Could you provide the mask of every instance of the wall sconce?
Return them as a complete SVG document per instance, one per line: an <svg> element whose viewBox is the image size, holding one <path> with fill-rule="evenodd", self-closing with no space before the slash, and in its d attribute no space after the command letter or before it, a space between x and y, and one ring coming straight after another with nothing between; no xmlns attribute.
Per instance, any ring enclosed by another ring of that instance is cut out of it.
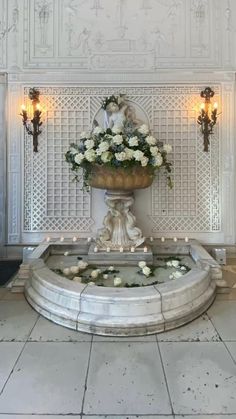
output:
<svg viewBox="0 0 236 419"><path fill-rule="evenodd" d="M198 124L201 125L201 131L203 135L204 152L208 152L209 140L209 136L214 133L213 132L213 127L216 123L217 119L217 112L218 104L216 103L215 102L212 110L211 99L215 94L214 92L210 87L206 87L204 91L201 91L201 92L200 96L206 100L201 104L200 113L197 120Z"/></svg>
<svg viewBox="0 0 236 419"><path fill-rule="evenodd" d="M42 124L40 120L41 114L41 108L39 103L39 99L40 91L35 88L30 88L29 91L29 97L32 102L33 112L33 116L31 120L29 118L27 113L26 106L23 104L21 108L22 112L20 115L22 116L22 121L26 131L29 135L33 136L33 150L34 152L38 152L38 137L41 133L42 132L40 128Z"/></svg>

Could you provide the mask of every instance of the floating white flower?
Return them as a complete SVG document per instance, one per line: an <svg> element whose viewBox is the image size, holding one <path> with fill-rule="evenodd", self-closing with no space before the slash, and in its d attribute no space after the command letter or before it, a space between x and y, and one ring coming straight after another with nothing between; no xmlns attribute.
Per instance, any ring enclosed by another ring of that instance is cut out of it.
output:
<svg viewBox="0 0 236 419"><path fill-rule="evenodd" d="M91 272L91 276L94 280L95 279L98 277L99 273L100 273L98 269L96 269Z"/></svg>
<svg viewBox="0 0 236 419"><path fill-rule="evenodd" d="M169 279L174 279L174 278L173 274L170 274L169 277Z"/></svg>
<svg viewBox="0 0 236 419"><path fill-rule="evenodd" d="M98 135L104 132L104 130L100 127L98 126L94 128L93 133L93 134Z"/></svg>
<svg viewBox="0 0 236 419"><path fill-rule="evenodd" d="M177 260L172 260L172 266L176 268L179 267L179 261Z"/></svg>
<svg viewBox="0 0 236 419"><path fill-rule="evenodd" d="M167 261L166 264L168 267L172 267L172 261Z"/></svg>
<svg viewBox="0 0 236 419"><path fill-rule="evenodd" d="M147 166L147 165L149 161L149 159L147 157L143 157L141 160L141 164L143 167Z"/></svg>
<svg viewBox="0 0 236 419"><path fill-rule="evenodd" d="M128 142L130 147L138 146L139 142L138 141L138 137L136 136L129 138Z"/></svg>
<svg viewBox="0 0 236 419"><path fill-rule="evenodd" d="M155 145L157 141L153 136L147 136L145 140L149 145Z"/></svg>
<svg viewBox="0 0 236 419"><path fill-rule="evenodd" d="M64 256L68 256L69 254L69 252L67 250L64 254Z"/></svg>
<svg viewBox="0 0 236 419"><path fill-rule="evenodd" d="M174 278L174 279L178 279L183 276L182 272L178 271L177 271L172 274Z"/></svg>
<svg viewBox="0 0 236 419"><path fill-rule="evenodd" d="M149 129L147 125L145 124L141 125L138 129L138 131L142 134L147 135L149 133Z"/></svg>
<svg viewBox="0 0 236 419"><path fill-rule="evenodd" d="M73 274L77 274L79 271L79 267L77 266L71 266L70 268L70 272Z"/></svg>
<svg viewBox="0 0 236 419"><path fill-rule="evenodd" d="M86 140L84 144L87 149L88 150L92 149L94 146L94 140L90 139L89 139L87 140Z"/></svg>
<svg viewBox="0 0 236 419"><path fill-rule="evenodd" d="M108 269L108 271L114 271L114 266L110 266Z"/></svg>
<svg viewBox="0 0 236 419"><path fill-rule="evenodd" d="M137 161L141 161L144 156L144 153L141 151L139 150L135 150L133 155L135 160Z"/></svg>
<svg viewBox="0 0 236 419"><path fill-rule="evenodd" d="M118 277L115 277L114 280L114 286L117 287L121 285L122 283L122 279Z"/></svg>
<svg viewBox="0 0 236 419"><path fill-rule="evenodd" d="M112 157L112 154L108 151L104 152L101 154L101 159L103 163L107 163L107 162L111 161Z"/></svg>
<svg viewBox="0 0 236 419"><path fill-rule="evenodd" d="M167 154L172 152L172 146L169 144L164 144L163 147L163 149Z"/></svg>
<svg viewBox="0 0 236 419"><path fill-rule="evenodd" d="M146 266L146 262L144 261L140 261L138 264L138 266L142 269Z"/></svg>
<svg viewBox="0 0 236 419"><path fill-rule="evenodd" d="M148 266L144 266L146 267L143 267L142 271L145 276L149 276L151 272L151 270Z"/></svg>
<svg viewBox="0 0 236 419"><path fill-rule="evenodd" d="M108 274L103 274L103 279L106 279L104 280L108 279Z"/></svg>
<svg viewBox="0 0 236 419"><path fill-rule="evenodd" d="M181 268L179 268L183 271L186 271L186 267L185 266L181 266Z"/></svg>
<svg viewBox="0 0 236 419"><path fill-rule="evenodd" d="M114 144L119 145L123 143L123 139L122 135L115 135L113 138L113 142Z"/></svg>
<svg viewBox="0 0 236 419"><path fill-rule="evenodd" d="M78 282L80 283L82 279L81 277L77 276L76 275L73 279L73 281Z"/></svg>
<svg viewBox="0 0 236 419"><path fill-rule="evenodd" d="M70 272L70 268L64 268L63 270L63 274L67 276L70 275L71 271Z"/></svg>
<svg viewBox="0 0 236 419"><path fill-rule="evenodd" d="M87 161L91 162L95 161L96 157L96 153L95 150L91 149L88 150L84 152L86 153L84 155Z"/></svg>
<svg viewBox="0 0 236 419"><path fill-rule="evenodd" d="M150 147L150 153L154 156L156 156L157 155L159 150L158 147L154 146L152 147Z"/></svg>
<svg viewBox="0 0 236 419"><path fill-rule="evenodd" d="M87 283L89 284L87 285L95 285L95 282L91 281Z"/></svg>
<svg viewBox="0 0 236 419"><path fill-rule="evenodd" d="M83 153L77 153L74 159L77 164L80 165L83 160L84 160L84 156Z"/></svg>
<svg viewBox="0 0 236 419"><path fill-rule="evenodd" d="M81 259L78 263L78 265L77 265L80 270L83 270L87 268L88 264L88 263L82 260Z"/></svg>
<svg viewBox="0 0 236 419"><path fill-rule="evenodd" d="M118 161L123 161L127 159L126 153L123 151L124 152L116 153L115 152L115 156Z"/></svg>

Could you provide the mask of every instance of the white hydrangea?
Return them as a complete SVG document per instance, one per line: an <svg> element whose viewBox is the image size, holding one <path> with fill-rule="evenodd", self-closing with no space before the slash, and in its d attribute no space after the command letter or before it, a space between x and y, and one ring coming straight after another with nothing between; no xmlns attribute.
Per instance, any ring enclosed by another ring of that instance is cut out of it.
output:
<svg viewBox="0 0 236 419"><path fill-rule="evenodd" d="M112 131L114 134L120 134L122 130L120 126L113 126Z"/></svg>
<svg viewBox="0 0 236 419"><path fill-rule="evenodd" d="M122 283L122 279L118 277L115 277L114 280L114 286L117 287L121 285Z"/></svg>
<svg viewBox="0 0 236 419"><path fill-rule="evenodd" d="M94 140L90 139L89 139L87 140L86 140L84 144L85 144L85 146L87 149L88 150L92 149L94 146Z"/></svg>
<svg viewBox="0 0 236 419"><path fill-rule="evenodd" d="M144 153L142 152L143 151L138 150L134 151L133 157L134 157L136 161L141 161L144 156Z"/></svg>
<svg viewBox="0 0 236 419"><path fill-rule="evenodd" d="M77 153L74 159L77 164L80 165L81 163L84 159L84 155L81 153Z"/></svg>
<svg viewBox="0 0 236 419"><path fill-rule="evenodd" d="M140 261L138 264L138 266L142 269L146 266L146 262L144 261Z"/></svg>
<svg viewBox="0 0 236 419"><path fill-rule="evenodd" d="M142 270L142 271L145 276L149 276L151 272L151 269L147 266L145 266Z"/></svg>
<svg viewBox="0 0 236 419"><path fill-rule="evenodd" d="M155 145L157 141L153 136L147 136L145 140L149 145Z"/></svg>
<svg viewBox="0 0 236 419"><path fill-rule="evenodd" d="M149 133L149 129L147 125L145 124L141 125L138 129L138 130L141 134L146 135Z"/></svg>
<svg viewBox="0 0 236 419"><path fill-rule="evenodd" d="M94 128L93 133L93 134L98 135L104 132L104 130L100 127L98 126Z"/></svg>
<svg viewBox="0 0 236 419"><path fill-rule="evenodd" d="M124 151L126 154L126 158L127 160L131 160L133 157L134 150L131 149L127 147L124 149Z"/></svg>
<svg viewBox="0 0 236 419"><path fill-rule="evenodd" d="M115 152L115 156L118 161L123 161L127 159L126 153L123 151L124 152L116 153Z"/></svg>
<svg viewBox="0 0 236 419"><path fill-rule="evenodd" d="M149 159L147 157L143 157L141 160L141 164L143 167L147 166L147 165L149 161Z"/></svg>
<svg viewBox="0 0 236 419"><path fill-rule="evenodd" d="M154 146L155 147L150 147L150 153L154 156L156 156L157 155L159 150L158 147Z"/></svg>
<svg viewBox="0 0 236 419"><path fill-rule="evenodd" d="M115 135L113 138L113 142L114 144L119 145L123 143L123 139L122 135Z"/></svg>
<svg viewBox="0 0 236 419"><path fill-rule="evenodd" d="M87 268L88 264L88 263L82 260L81 259L78 263L78 265L77 265L80 270L83 270Z"/></svg>
<svg viewBox="0 0 236 419"><path fill-rule="evenodd" d="M87 161L91 162L95 161L96 157L96 153L95 150L91 149L87 150L86 150L84 154L85 157Z"/></svg>
<svg viewBox="0 0 236 419"><path fill-rule="evenodd" d="M129 143L130 148L131 147L136 146L138 146L138 137L137 136L129 138L129 142L128 140Z"/></svg>
<svg viewBox="0 0 236 419"><path fill-rule="evenodd" d="M97 151L97 155L101 155L104 151L105 152L109 150L109 143L106 141L104 141L100 143L98 148Z"/></svg>
<svg viewBox="0 0 236 419"><path fill-rule="evenodd" d="M167 154L172 152L172 146L169 144L164 144L163 147L163 149Z"/></svg>
<svg viewBox="0 0 236 419"><path fill-rule="evenodd" d="M154 166L160 167L162 165L163 161L163 159L160 153L159 153L155 156L154 161Z"/></svg>
<svg viewBox="0 0 236 419"><path fill-rule="evenodd" d="M76 148L72 147L70 149L70 153L74 155L78 153L78 150Z"/></svg>
<svg viewBox="0 0 236 419"><path fill-rule="evenodd" d="M108 151L104 152L101 154L101 159L103 163L105 163L109 162L112 158L112 154Z"/></svg>

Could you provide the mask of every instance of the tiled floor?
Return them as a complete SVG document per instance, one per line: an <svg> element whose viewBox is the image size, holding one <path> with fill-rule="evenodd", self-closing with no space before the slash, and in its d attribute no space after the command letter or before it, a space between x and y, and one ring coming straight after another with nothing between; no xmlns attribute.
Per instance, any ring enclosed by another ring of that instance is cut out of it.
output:
<svg viewBox="0 0 236 419"><path fill-rule="evenodd" d="M56 325L39 316L19 294L14 295L0 289L0 419L57 419L62 418L85 419L128 419L135 418L146 419L163 418L190 419L223 418L236 419L236 301L228 300L227 296L218 298L206 314L188 325L172 331L146 337L132 338L109 338L79 333Z"/></svg>

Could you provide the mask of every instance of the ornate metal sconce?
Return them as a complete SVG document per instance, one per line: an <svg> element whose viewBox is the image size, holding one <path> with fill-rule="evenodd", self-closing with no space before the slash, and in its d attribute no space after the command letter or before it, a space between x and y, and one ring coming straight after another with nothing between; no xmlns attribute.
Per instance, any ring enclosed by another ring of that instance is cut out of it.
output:
<svg viewBox="0 0 236 419"><path fill-rule="evenodd" d="M22 113L20 114L22 117L22 121L26 131L28 134L33 136L33 150L34 152L38 152L38 137L41 133L42 132L40 128L42 124L41 120L40 122L41 116L41 108L39 102L40 102L39 98L40 92L35 88L30 88L29 91L29 97L32 102L33 112L33 116L31 120L29 120L29 119L25 105L22 105L21 110L22 108Z"/></svg>
<svg viewBox="0 0 236 419"><path fill-rule="evenodd" d="M208 152L209 143L209 136L214 133L213 132L213 127L216 123L217 119L217 107L218 107L217 103L214 103L214 105L212 109L211 103L211 99L214 95L214 91L209 87L206 87L204 91L201 91L201 92L200 96L206 100L201 105L200 113L197 120L198 124L201 125L201 131L203 135L204 143L204 151Z"/></svg>

